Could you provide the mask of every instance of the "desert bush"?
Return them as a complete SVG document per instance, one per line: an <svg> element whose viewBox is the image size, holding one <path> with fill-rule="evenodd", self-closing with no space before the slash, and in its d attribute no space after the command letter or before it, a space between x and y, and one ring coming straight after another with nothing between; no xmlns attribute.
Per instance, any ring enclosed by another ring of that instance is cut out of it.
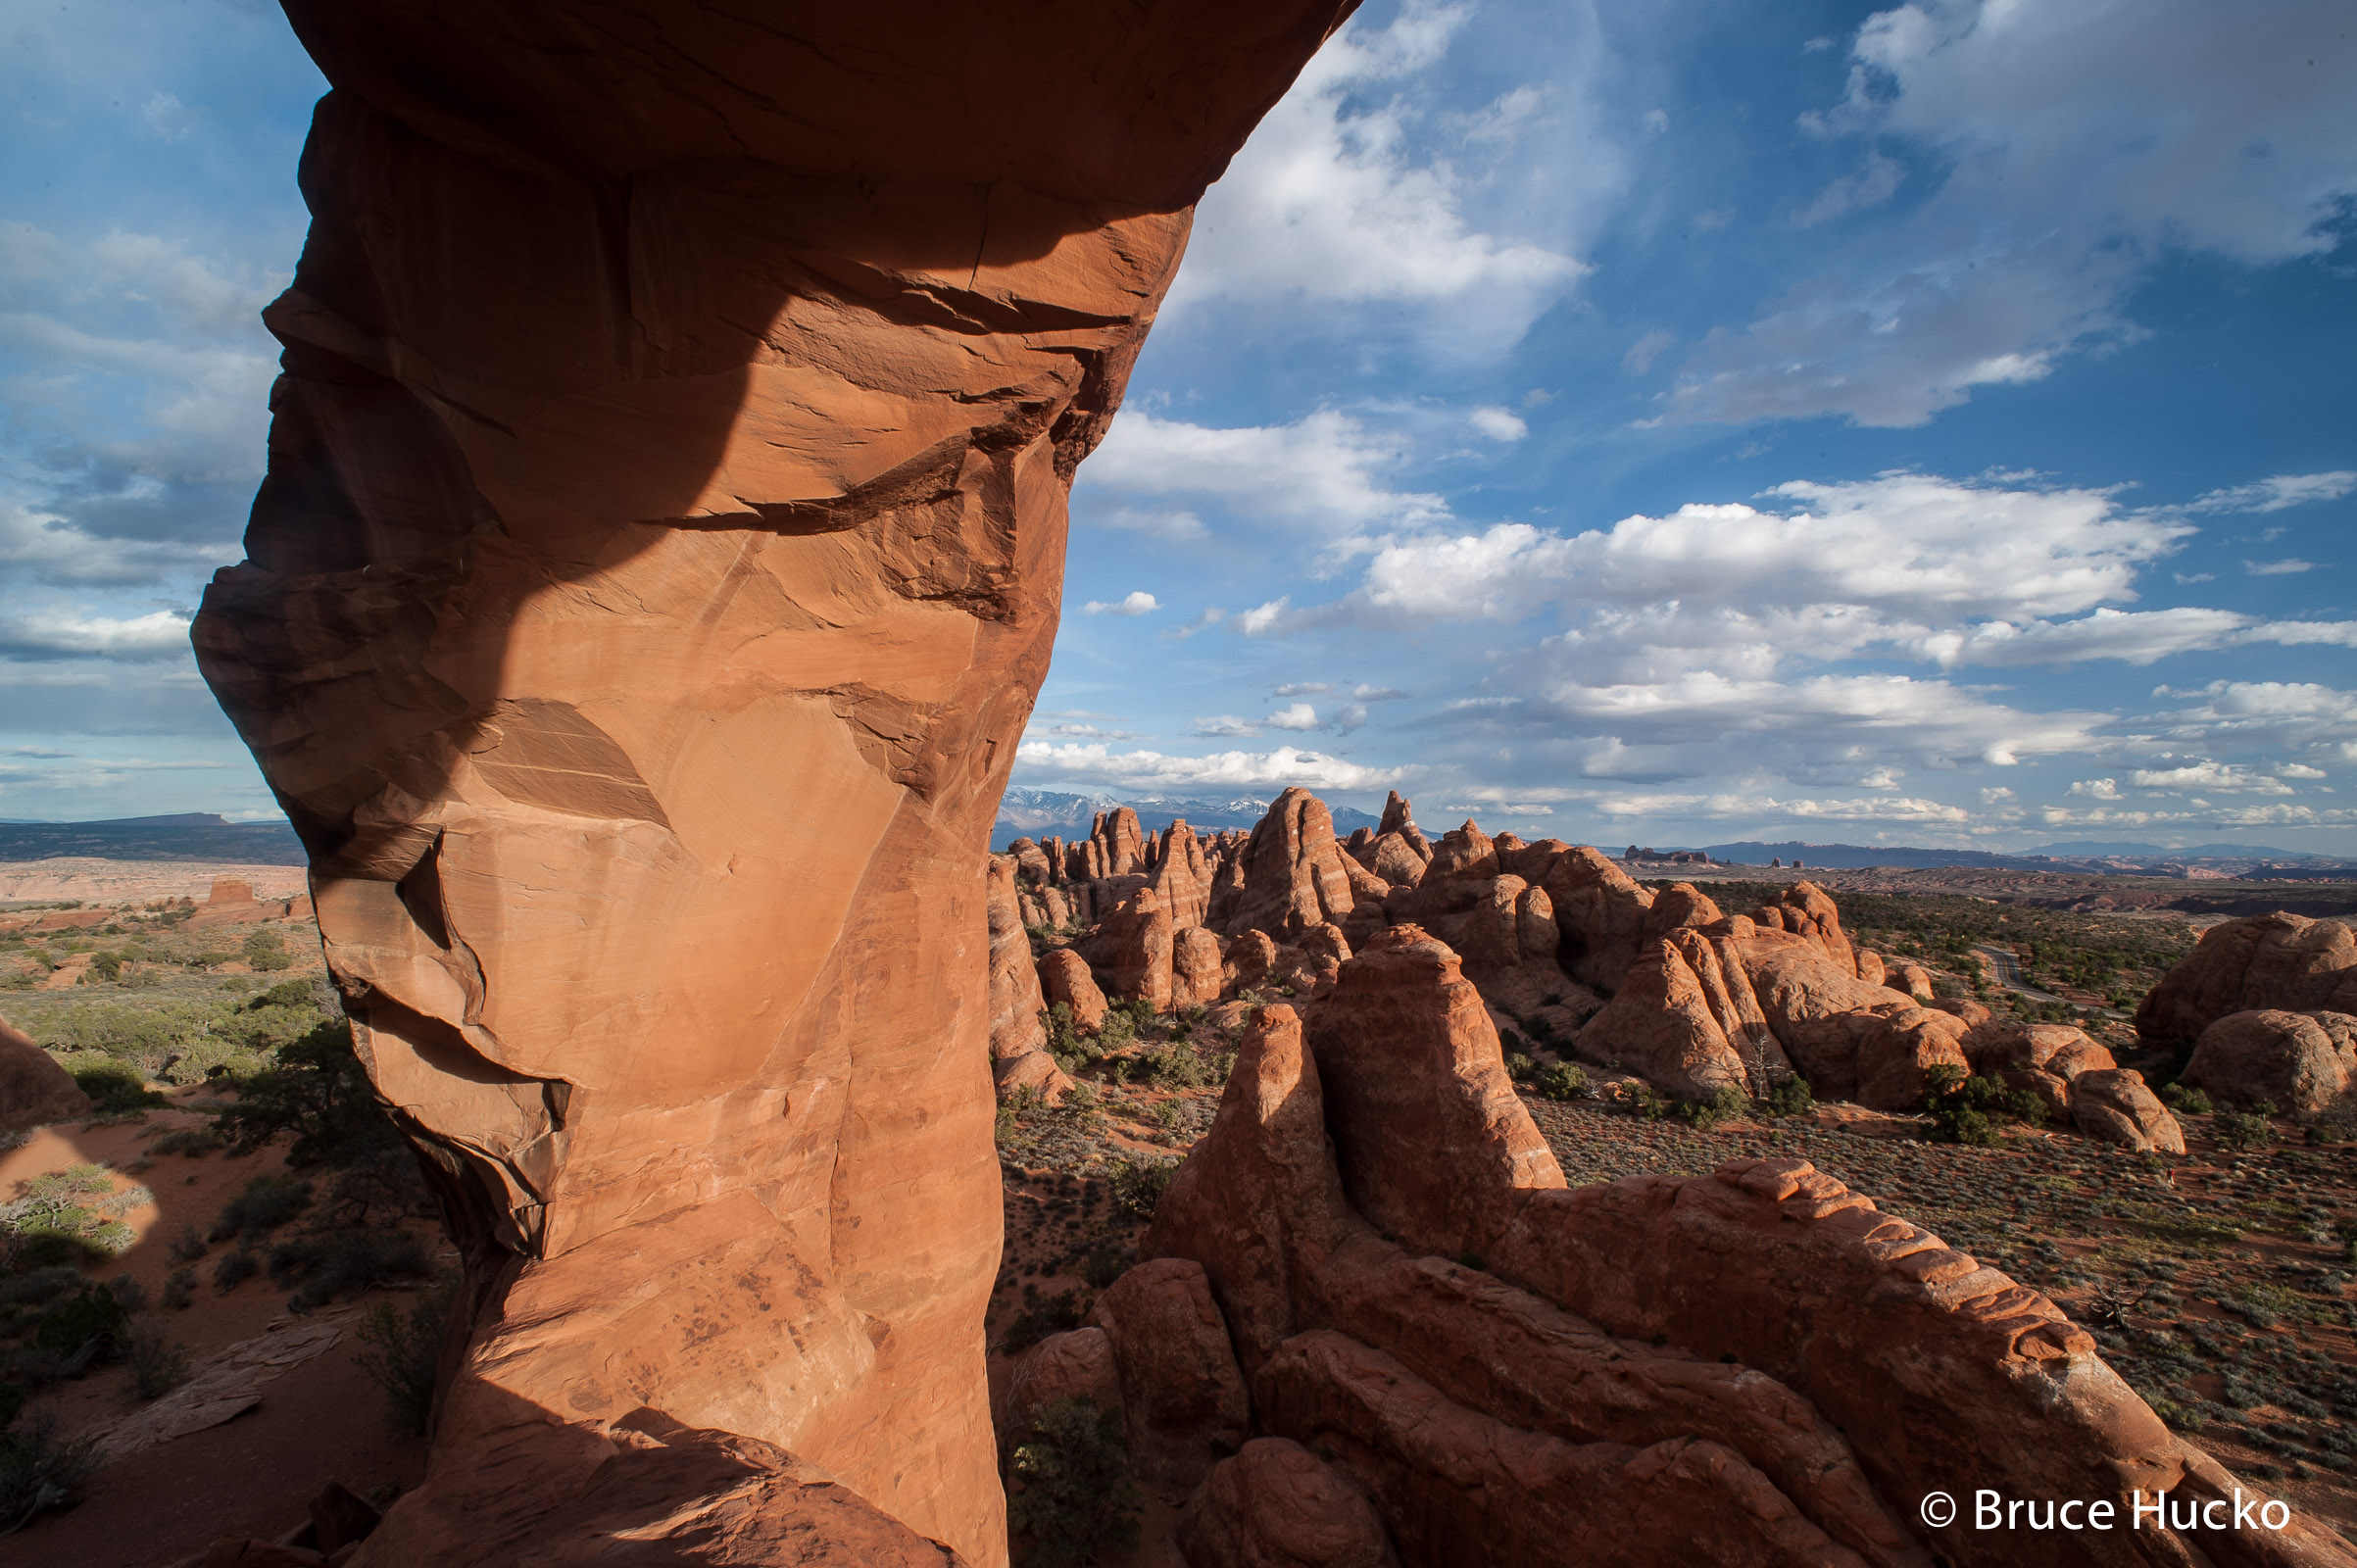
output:
<svg viewBox="0 0 2357 1568"><path fill-rule="evenodd" d="M1176 1160L1124 1156L1109 1164L1107 1175L1114 1204L1120 1211L1150 1219L1179 1166Z"/></svg>
<svg viewBox="0 0 2357 1568"><path fill-rule="evenodd" d="M61 1058L77 1085L92 1102L97 1114L111 1115L169 1103L167 1097L148 1088L145 1074L130 1061L113 1057L77 1054Z"/></svg>
<svg viewBox="0 0 2357 1568"><path fill-rule="evenodd" d="M216 1261L213 1271L213 1279L217 1292L226 1294L261 1271L261 1263L251 1252L241 1247L223 1254Z"/></svg>
<svg viewBox="0 0 2357 1568"><path fill-rule="evenodd" d="M2179 1082L2171 1082L2159 1090L2159 1097L2175 1111L2187 1114L2207 1114L2213 1110L2212 1101L2206 1093Z"/></svg>
<svg viewBox="0 0 2357 1568"><path fill-rule="evenodd" d="M1051 1296L1044 1296L1035 1284L1026 1283L1023 1294L1024 1306L1002 1339L1000 1348L1007 1354L1017 1353L1053 1334L1067 1332L1083 1326L1090 1304L1069 1289Z"/></svg>
<svg viewBox="0 0 2357 1568"><path fill-rule="evenodd" d="M58 1436L56 1415L43 1410L20 1428L13 1425L0 1433L0 1537L17 1532L45 1510L66 1505L77 1497L81 1484L97 1470L101 1461L92 1435L69 1440Z"/></svg>
<svg viewBox="0 0 2357 1568"><path fill-rule="evenodd" d="M259 1176L250 1181L242 1193L223 1206L209 1235L208 1241L236 1240L242 1247L266 1240L274 1230L298 1217L313 1204L312 1183L283 1173Z"/></svg>
<svg viewBox="0 0 2357 1568"><path fill-rule="evenodd" d="M193 1303L195 1274L192 1268L184 1267L173 1271L167 1276L162 1290L161 1300L164 1306L177 1310L186 1308Z"/></svg>
<svg viewBox="0 0 2357 1568"><path fill-rule="evenodd" d="M423 1436L430 1420L443 1339L457 1292L457 1280L446 1278L417 1293L405 1313L389 1300L375 1303L356 1331L365 1348L355 1358L365 1374L387 1395L389 1419L396 1431L409 1436Z"/></svg>
<svg viewBox="0 0 2357 1568"><path fill-rule="evenodd" d="M193 1224L182 1224L168 1245L169 1255L177 1263L191 1263L204 1255L208 1249L208 1243L203 1233Z"/></svg>
<svg viewBox="0 0 2357 1568"><path fill-rule="evenodd" d="M289 967L292 961L279 933L268 927L259 927L248 935L242 946L243 957L256 972L275 972Z"/></svg>
<svg viewBox="0 0 2357 1568"><path fill-rule="evenodd" d="M1135 1248L1126 1243L1108 1240L1091 1251L1082 1264L1082 1278L1094 1290L1102 1291L1110 1287L1117 1279L1137 1262Z"/></svg>
<svg viewBox="0 0 2357 1568"><path fill-rule="evenodd" d="M1538 1070L1538 1064L1532 1056L1518 1052L1507 1052L1504 1056L1504 1065L1510 1079L1516 1082L1527 1082L1534 1078Z"/></svg>
<svg viewBox="0 0 2357 1568"><path fill-rule="evenodd" d="M347 1165L374 1150L398 1145L399 1135L379 1103L353 1046L349 1022L332 1018L278 1047L273 1065L255 1075L231 1081L239 1099L221 1112L217 1122L234 1152L249 1152L282 1132L293 1135L286 1157L291 1165Z"/></svg>
<svg viewBox="0 0 2357 1568"><path fill-rule="evenodd" d="M1708 1130L1727 1120L1745 1115L1750 1107L1750 1099L1740 1086L1730 1084L1722 1086L1708 1097L1681 1102L1676 1108L1679 1116L1700 1130Z"/></svg>
<svg viewBox="0 0 2357 1568"><path fill-rule="evenodd" d="M1992 1078L1970 1076L1965 1068L1951 1063L1938 1063L1926 1070L1921 1109L1931 1116L1933 1124L1927 1135L1933 1141L1971 1146L1990 1146L2000 1141L1989 1114L2001 1102L2003 1088Z"/></svg>
<svg viewBox="0 0 2357 1568"><path fill-rule="evenodd" d="M1091 1400L1069 1397L1053 1401L1038 1414L1025 1441L1015 1446L1009 1460L1008 1521L1022 1568L1075 1568L1136 1549L1143 1496L1127 1462L1119 1412L1102 1410Z"/></svg>
<svg viewBox="0 0 2357 1568"><path fill-rule="evenodd" d="M2263 1101L2246 1111L2228 1106L2219 1107L2212 1118L2212 1134L2219 1144L2229 1149L2247 1150L2263 1147L2273 1142L2273 1128L2269 1118L2275 1114L2276 1106Z"/></svg>
<svg viewBox="0 0 2357 1568"><path fill-rule="evenodd" d="M424 1280L434 1272L426 1249L418 1239L403 1231L355 1228L284 1243L273 1249L268 1264L269 1277L278 1285L299 1285L290 1304L306 1309L376 1288Z"/></svg>
<svg viewBox="0 0 2357 1568"><path fill-rule="evenodd" d="M1814 1107L1813 1091L1806 1079L1796 1074L1772 1085L1768 1094L1760 1103L1761 1112L1770 1117L1782 1117L1810 1114Z"/></svg>
<svg viewBox="0 0 2357 1568"><path fill-rule="evenodd" d="M131 1321L123 1338L123 1354L128 1365L130 1390L137 1399L152 1400L186 1382L191 1372L191 1357L185 1347L171 1339L161 1324L150 1317Z"/></svg>
<svg viewBox="0 0 2357 1568"><path fill-rule="evenodd" d="M1537 1067L1532 1080L1534 1090L1542 1097L1550 1101L1567 1102L1585 1098L1591 1089L1585 1070L1576 1064L1558 1062Z"/></svg>
<svg viewBox="0 0 2357 1568"><path fill-rule="evenodd" d="M193 1126L168 1130L158 1135L149 1145L149 1152L156 1154L175 1154L193 1157L201 1157L224 1147L224 1139L215 1126Z"/></svg>

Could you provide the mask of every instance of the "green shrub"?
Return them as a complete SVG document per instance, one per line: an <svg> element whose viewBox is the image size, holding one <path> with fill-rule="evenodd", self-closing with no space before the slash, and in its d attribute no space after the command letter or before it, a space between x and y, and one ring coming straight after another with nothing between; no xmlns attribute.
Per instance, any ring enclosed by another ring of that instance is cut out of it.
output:
<svg viewBox="0 0 2357 1568"><path fill-rule="evenodd" d="M1586 1097L1590 1090L1589 1080L1583 1068L1574 1063L1550 1063L1537 1068L1533 1078L1533 1087L1540 1096L1550 1101L1563 1102L1575 1101Z"/></svg>
<svg viewBox="0 0 2357 1568"><path fill-rule="evenodd" d="M2222 1146L2236 1150L2248 1150L2263 1147L2275 1141L2270 1119L2277 1109L2272 1103L2263 1102L2245 1111L2224 1106L2218 1108L2213 1117L2212 1134Z"/></svg>
<svg viewBox="0 0 2357 1568"><path fill-rule="evenodd" d="M333 1018L279 1046L272 1066L250 1077L231 1080L239 1099L219 1114L218 1124L235 1153L249 1152L282 1132L293 1134L287 1156L290 1165L346 1165L375 1150L399 1147L399 1134L377 1100L354 1048L348 1021Z"/></svg>
<svg viewBox="0 0 2357 1568"><path fill-rule="evenodd" d="M1989 1112L2002 1101L2003 1089L1993 1078L1970 1076L1965 1068L1951 1063L1938 1063L1927 1069L1921 1108L1933 1118L1930 1140L1971 1146L1992 1146L2000 1140Z"/></svg>
<svg viewBox="0 0 2357 1568"><path fill-rule="evenodd" d="M249 965L257 972L272 972L290 968L292 960L278 932L268 927L260 927L249 934L242 946L242 954Z"/></svg>
<svg viewBox="0 0 2357 1568"><path fill-rule="evenodd" d="M72 1357L87 1353L103 1359L119 1349L128 1331L128 1316L115 1293L102 1285L90 1285L47 1309L35 1324L31 1339L31 1348L54 1357Z"/></svg>
<svg viewBox="0 0 2357 1568"><path fill-rule="evenodd" d="M164 1283L161 1299L163 1305L176 1310L188 1308L193 1302L195 1283L195 1271L184 1266L170 1273Z"/></svg>
<svg viewBox="0 0 2357 1568"><path fill-rule="evenodd" d="M140 1400L153 1400L188 1380L192 1362L187 1348L169 1338L161 1324L150 1318L131 1322L124 1339L124 1354L129 1367L131 1392Z"/></svg>
<svg viewBox="0 0 2357 1568"><path fill-rule="evenodd" d="M213 1279L217 1292L225 1295L260 1271L261 1264L250 1251L240 1248L223 1254L217 1259L213 1271Z"/></svg>
<svg viewBox="0 0 2357 1568"><path fill-rule="evenodd" d="M1179 1162L1175 1160L1125 1156L1112 1162L1107 1172L1114 1203L1119 1211L1150 1219L1177 1170Z"/></svg>
<svg viewBox="0 0 2357 1568"><path fill-rule="evenodd" d="M281 1244L273 1249L267 1267L271 1280L278 1285L300 1285L289 1304L307 1309L376 1288L424 1280L434 1272L426 1249L417 1238L404 1231L356 1228Z"/></svg>
<svg viewBox="0 0 2357 1568"><path fill-rule="evenodd" d="M166 1130L149 1144L150 1152L156 1154L172 1154L200 1157L224 1148L224 1139L216 1126L194 1126Z"/></svg>
<svg viewBox="0 0 2357 1568"><path fill-rule="evenodd" d="M1517 1052L1507 1052L1504 1056L1504 1066L1510 1079L1518 1083L1527 1082L1534 1078L1539 1069L1539 1064L1530 1055Z"/></svg>
<svg viewBox="0 0 2357 1568"><path fill-rule="evenodd" d="M1814 1108L1813 1091L1806 1079L1795 1074L1772 1085L1768 1095L1761 1103L1765 1116L1784 1117L1810 1114Z"/></svg>
<svg viewBox="0 0 2357 1568"><path fill-rule="evenodd" d="M266 1240L277 1228L295 1219L311 1206L314 1195L311 1183L286 1173L260 1175L249 1182L242 1193L223 1206L209 1235L208 1241L235 1240L243 1246Z"/></svg>
<svg viewBox="0 0 2357 1568"><path fill-rule="evenodd" d="M132 1062L116 1058L79 1056L66 1063L77 1086L91 1099L96 1113L110 1115L169 1103L168 1098L147 1088L146 1075Z"/></svg>
<svg viewBox="0 0 2357 1568"><path fill-rule="evenodd" d="M2213 1102L2204 1091L2185 1085L2181 1082L2171 1082L2160 1089L2159 1096L2174 1111L2186 1114L2209 1114L2213 1108Z"/></svg>
<svg viewBox="0 0 2357 1568"><path fill-rule="evenodd" d="M1045 1297L1035 1284L1026 1283L1023 1293L1024 1306L1002 1339L1000 1348L1007 1354L1017 1353L1051 1335L1069 1331L1083 1326L1089 1307L1074 1291L1068 1290Z"/></svg>
<svg viewBox="0 0 2357 1568"><path fill-rule="evenodd" d="M43 1410L21 1428L0 1431L0 1537L16 1532L43 1511L69 1504L76 1498L81 1485L101 1464L93 1435L69 1440L58 1437L56 1416Z"/></svg>
<svg viewBox="0 0 2357 1568"><path fill-rule="evenodd" d="M1120 1413L1103 1410L1085 1398L1067 1397L1051 1402L1034 1419L1028 1438L1015 1446L1009 1460L1008 1523L1022 1568L1073 1568L1135 1551L1139 1537L1138 1516L1145 1501L1127 1461Z"/></svg>
<svg viewBox="0 0 2357 1568"><path fill-rule="evenodd" d="M423 1436L430 1420L443 1341L457 1293L457 1281L447 1278L418 1293L405 1313L388 1300L375 1303L356 1331L365 1348L355 1358L367 1376L387 1395L391 1425L405 1436Z"/></svg>
<svg viewBox="0 0 2357 1568"><path fill-rule="evenodd" d="M1706 1098L1682 1102L1677 1107L1677 1113L1699 1130L1709 1130L1724 1121L1744 1115L1750 1110L1750 1099L1742 1088L1730 1083L1722 1086Z"/></svg>

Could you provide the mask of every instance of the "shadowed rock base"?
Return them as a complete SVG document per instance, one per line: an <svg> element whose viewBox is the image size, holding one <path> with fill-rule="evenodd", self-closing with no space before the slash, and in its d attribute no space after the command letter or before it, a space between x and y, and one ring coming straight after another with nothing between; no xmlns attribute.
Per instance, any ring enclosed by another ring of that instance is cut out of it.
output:
<svg viewBox="0 0 2357 1568"><path fill-rule="evenodd" d="M286 352L245 562L216 577L194 630L201 665L306 842L322 937L372 1082L425 1160L467 1266L429 1477L363 1549L363 1563L460 1562L459 1544L502 1540L505 1561L570 1561L575 1542L632 1541L621 1560L761 1561L765 1518L839 1519L830 1486L982 1565L1006 1556L983 1371L982 1315L1000 1246L982 847L1057 622L1067 485L1105 427L1184 244L1191 204L1343 15L1349 0L720 7L662 0L584 7L548 0L289 0L290 20L329 80L302 164L314 223L293 286L266 315ZM577 1473L581 1511L519 1536L506 1525ZM731 1434L676 1446L657 1431Z"/></svg>

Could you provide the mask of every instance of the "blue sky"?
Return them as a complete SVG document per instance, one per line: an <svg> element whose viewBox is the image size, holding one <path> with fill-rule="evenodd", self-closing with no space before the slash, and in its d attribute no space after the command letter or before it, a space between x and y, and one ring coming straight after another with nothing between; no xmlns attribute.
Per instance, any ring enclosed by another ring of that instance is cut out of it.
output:
<svg viewBox="0 0 2357 1568"><path fill-rule="evenodd" d="M1757 838L2016 847L2076 839L2224 840L2357 855L2357 56L2345 4L1959 0L1905 5L1372 3L1314 64L1203 204L1191 253L1106 445L1080 470L1063 633L1015 781L1052 790L1234 795L1301 782L1362 807L1400 787L1433 824L1460 817L1614 845ZM303 224L292 170L317 80L274 11L215 0L0 8L0 84L11 125L0 211L0 817L270 808L185 656L185 614L234 538L260 468L271 346L253 315L289 272Z"/></svg>

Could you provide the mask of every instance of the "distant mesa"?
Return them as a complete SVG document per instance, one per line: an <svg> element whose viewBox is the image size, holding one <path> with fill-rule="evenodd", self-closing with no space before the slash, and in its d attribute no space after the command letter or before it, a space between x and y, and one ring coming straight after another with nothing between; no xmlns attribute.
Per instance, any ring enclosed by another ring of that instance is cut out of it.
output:
<svg viewBox="0 0 2357 1568"><path fill-rule="evenodd" d="M307 859L300 841L288 823L233 823L215 813L180 813L85 822L0 822L0 861L26 861L70 858L126 860L203 860L259 865L304 865Z"/></svg>

